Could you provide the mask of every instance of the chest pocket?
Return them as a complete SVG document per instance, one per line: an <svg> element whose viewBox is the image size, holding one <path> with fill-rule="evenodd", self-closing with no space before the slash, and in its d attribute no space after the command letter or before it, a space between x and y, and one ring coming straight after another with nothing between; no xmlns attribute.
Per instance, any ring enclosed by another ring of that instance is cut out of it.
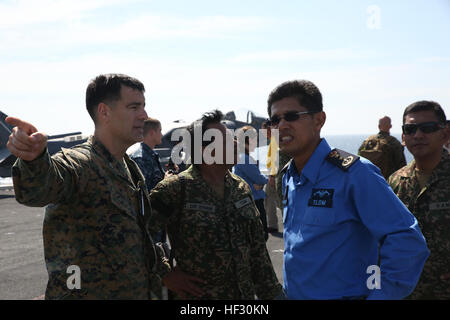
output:
<svg viewBox="0 0 450 320"><path fill-rule="evenodd" d="M303 219L304 224L308 225L319 226L324 226L322 227L329 226L335 224L335 210L330 208L314 207L306 207L306 210Z"/></svg>
<svg viewBox="0 0 450 320"><path fill-rule="evenodd" d="M137 194L133 194L133 193L129 188L124 186L120 188L111 184L110 187L110 191L111 201L121 212L130 217L134 220L137 214L138 206Z"/></svg>
<svg viewBox="0 0 450 320"><path fill-rule="evenodd" d="M210 207L200 208L199 209L198 204L193 204L187 203L183 210L181 223L179 233L182 237L181 241L189 244L189 246L195 245L193 246L204 248L209 248L213 247L217 241L217 236L220 235L219 229L220 223L216 212L217 208Z"/></svg>

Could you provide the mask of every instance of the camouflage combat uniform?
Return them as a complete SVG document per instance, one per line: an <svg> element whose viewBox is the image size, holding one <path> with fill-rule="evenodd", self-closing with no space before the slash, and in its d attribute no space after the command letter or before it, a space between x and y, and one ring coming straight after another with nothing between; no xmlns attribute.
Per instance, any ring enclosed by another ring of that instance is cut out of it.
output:
<svg viewBox="0 0 450 320"><path fill-rule="evenodd" d="M444 151L440 163L433 171L428 182L421 191L415 172L415 162L414 160L408 165L402 168L390 176L389 183L396 194L414 215L417 219L431 253L425 265L419 282L415 290L409 297L413 299L450 299L450 159L448 151ZM447 280L442 276L447 274Z"/></svg>
<svg viewBox="0 0 450 320"><path fill-rule="evenodd" d="M50 158L48 151L29 163L19 158L13 167L13 181L17 201L25 205L38 207L46 205L43 232L44 249L48 278L46 293L46 299L148 299L150 295L149 286L150 277L155 277L157 273L162 277L170 271L167 261L154 246L148 234L148 221L151 211L143 177L135 163L125 156L127 171L125 166L117 161L101 143L92 136L87 142L69 149L65 149ZM68 289L67 281L71 274L66 271L70 265L79 266L81 275L81 289ZM134 183L129 180L130 173L133 177ZM145 215L141 215L143 203Z"/></svg>
<svg viewBox="0 0 450 320"><path fill-rule="evenodd" d="M397 139L386 132L380 131L377 135L373 135L369 137L363 142L358 151L358 155L362 156L370 160L374 164L379 167L386 180L392 173L406 165L406 162L404 154L404 148Z"/></svg>
<svg viewBox="0 0 450 320"><path fill-rule="evenodd" d="M225 176L224 199L219 197L204 180L198 168L190 165L190 168L176 176L172 176L160 182L153 190L150 195L153 212L152 224L166 226L177 265L184 271L204 280L206 284L198 284L206 293L199 299L254 299L255 294L261 299L272 299L278 296L282 290L276 276L265 244L263 228L252 195L250 188L244 180L229 172ZM197 299L193 295L186 299Z"/></svg>

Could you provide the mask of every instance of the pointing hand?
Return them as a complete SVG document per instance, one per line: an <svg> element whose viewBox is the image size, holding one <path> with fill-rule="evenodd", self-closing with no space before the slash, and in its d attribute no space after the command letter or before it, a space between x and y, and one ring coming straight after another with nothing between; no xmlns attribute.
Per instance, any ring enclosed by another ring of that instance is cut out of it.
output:
<svg viewBox="0 0 450 320"><path fill-rule="evenodd" d="M8 117L4 120L14 127L7 143L7 147L12 154L22 159L27 161L31 161L35 159L42 154L45 149L47 145L47 135L38 131L33 125L18 118L12 117Z"/></svg>

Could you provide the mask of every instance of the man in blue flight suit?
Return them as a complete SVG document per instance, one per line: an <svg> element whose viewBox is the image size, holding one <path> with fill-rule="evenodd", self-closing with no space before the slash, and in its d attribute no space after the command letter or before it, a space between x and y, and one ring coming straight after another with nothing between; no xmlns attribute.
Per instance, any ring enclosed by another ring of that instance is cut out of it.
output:
<svg viewBox="0 0 450 320"><path fill-rule="evenodd" d="M139 147L130 154L130 158L134 160L138 165L144 176L146 181L148 191L150 192L160 181L164 179L165 173L160 162L159 155L153 150L155 146L161 143L162 137L162 133L161 124L159 120L152 118L147 118L144 123L144 141L139 144Z"/></svg>
<svg viewBox="0 0 450 320"><path fill-rule="evenodd" d="M409 295L416 285L429 252L424 238L414 217L391 190L378 168L366 159L330 147L325 139L320 138L320 131L326 120L320 91L311 81L300 80L285 82L272 91L268 99L268 111L273 129L279 129L280 149L293 158L284 168L283 187L284 221L284 288L289 299L400 299Z"/></svg>

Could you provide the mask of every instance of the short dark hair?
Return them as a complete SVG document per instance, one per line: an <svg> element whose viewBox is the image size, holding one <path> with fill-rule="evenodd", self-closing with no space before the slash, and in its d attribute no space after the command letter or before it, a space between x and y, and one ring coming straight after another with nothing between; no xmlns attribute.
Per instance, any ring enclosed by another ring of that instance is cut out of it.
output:
<svg viewBox="0 0 450 320"><path fill-rule="evenodd" d="M430 101L422 100L413 103L408 106L405 110L403 116L403 124L405 124L405 119L408 114L422 111L433 111L435 114L437 118L439 123L446 124L447 122L445 113L443 109L440 105L440 104L434 101Z"/></svg>
<svg viewBox="0 0 450 320"><path fill-rule="evenodd" d="M143 135L146 136L149 131L152 130L158 129L161 125L160 121L156 119L149 117L144 121Z"/></svg>
<svg viewBox="0 0 450 320"><path fill-rule="evenodd" d="M272 104L285 98L291 97L297 99L298 103L309 111L315 112L319 112L323 111L322 96L319 90L315 84L310 81L306 80L294 80L285 82L276 87L270 94L268 98L268 113L271 117L271 110Z"/></svg>
<svg viewBox="0 0 450 320"><path fill-rule="evenodd" d="M204 113L201 118L195 121L187 127L187 129L190 135L191 145L191 162L194 166L194 157L195 147L199 147L194 143L194 128L201 125L202 133L202 138L207 129L207 126L211 124L220 123L223 119L223 113L219 110L215 109L215 110ZM202 141L202 146L206 146L213 142L206 141Z"/></svg>
<svg viewBox="0 0 450 320"><path fill-rule="evenodd" d="M132 77L122 74L112 74L103 74L98 76L90 82L86 90L86 108L95 124L96 121L96 113L98 104L102 102L109 103L119 100L120 98L121 85L126 86L144 93L145 91L144 85L138 80Z"/></svg>

